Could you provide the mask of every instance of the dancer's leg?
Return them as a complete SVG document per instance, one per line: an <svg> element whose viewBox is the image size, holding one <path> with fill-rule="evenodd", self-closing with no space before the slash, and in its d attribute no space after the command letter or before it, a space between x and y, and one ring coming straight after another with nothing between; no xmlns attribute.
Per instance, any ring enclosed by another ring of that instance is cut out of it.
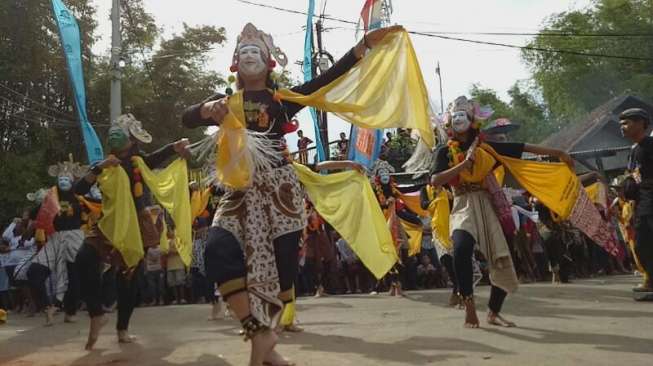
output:
<svg viewBox="0 0 653 366"><path fill-rule="evenodd" d="M118 300L118 312L116 328L118 335L118 339L120 343L129 343L134 341L134 338L128 334L129 323L135 307L136 299L138 288L138 278L139 272L137 268L130 272L126 272L121 270L117 270L117 278Z"/></svg>
<svg viewBox="0 0 653 366"><path fill-rule="evenodd" d="M79 286L81 295L86 304L89 315L91 319L88 339L85 348L90 351L97 341L101 328L106 324L107 320L104 314L102 303L103 303L102 288L102 274L101 269L102 265L98 251L90 244L84 243L80 249L76 258L75 265L75 269L79 276Z"/></svg>
<svg viewBox="0 0 653 366"><path fill-rule="evenodd" d="M488 305L488 316L487 320L489 324L508 327L516 327L515 323L507 320L500 315L501 309L507 295L505 291L498 287L492 285L490 297Z"/></svg>
<svg viewBox="0 0 653 366"><path fill-rule="evenodd" d="M80 290L79 286L79 277L74 263L69 262L66 264L68 275L68 287L64 297L65 322L75 322L76 320L74 317L76 314L79 302L79 294Z"/></svg>
<svg viewBox="0 0 653 366"><path fill-rule="evenodd" d="M466 312L465 327L472 328L479 328L479 321L476 313L475 304L473 296L473 269L472 258L474 251L475 240L468 232L461 230L456 230L452 233L452 237L454 248L454 266L457 282L458 280L459 291L464 303Z"/></svg>
<svg viewBox="0 0 653 366"><path fill-rule="evenodd" d="M32 263L27 272L28 282L33 294L37 309L44 309L46 313L46 325L48 326L52 325L54 312L54 309L47 294L45 283L50 275L51 272L49 268L39 263Z"/></svg>

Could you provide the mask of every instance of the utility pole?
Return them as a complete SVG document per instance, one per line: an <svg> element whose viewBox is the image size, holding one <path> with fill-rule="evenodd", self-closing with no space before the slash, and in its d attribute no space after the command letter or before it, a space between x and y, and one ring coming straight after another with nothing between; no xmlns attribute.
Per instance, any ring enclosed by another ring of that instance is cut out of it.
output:
<svg viewBox="0 0 653 366"><path fill-rule="evenodd" d="M323 50L322 37L323 27L322 18L316 22L317 46L318 46L317 57L314 57L313 64L313 78L317 78L317 70L321 71L325 70L324 62L327 60L322 57L327 53ZM318 111L318 124L320 137L324 148L324 155L326 160L330 160L330 149L328 133L328 124L327 111Z"/></svg>
<svg viewBox="0 0 653 366"><path fill-rule="evenodd" d="M110 122L114 123L121 113L121 44L120 17L120 0L112 0L112 9L111 13L112 27L111 67L111 74L110 111Z"/></svg>
<svg viewBox="0 0 653 366"><path fill-rule="evenodd" d="M440 96L441 112L442 113L444 113L443 100L442 84L441 71L439 63L439 61L438 61L436 69L436 73L438 77L439 81Z"/></svg>

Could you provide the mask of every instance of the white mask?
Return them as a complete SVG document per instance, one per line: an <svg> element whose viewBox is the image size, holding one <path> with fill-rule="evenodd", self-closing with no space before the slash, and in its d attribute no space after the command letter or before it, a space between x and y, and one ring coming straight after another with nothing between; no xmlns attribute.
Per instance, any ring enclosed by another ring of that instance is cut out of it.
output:
<svg viewBox="0 0 653 366"><path fill-rule="evenodd" d="M386 174L382 174L384 175L380 175L380 182L383 184L388 184L390 181L390 176Z"/></svg>
<svg viewBox="0 0 653 366"><path fill-rule="evenodd" d="M73 188L72 187L72 178L68 176L59 176L58 179L58 186L61 191L68 191Z"/></svg>
<svg viewBox="0 0 653 366"><path fill-rule="evenodd" d="M452 126L454 131L460 133L466 132L471 126L471 122L468 117L466 111L455 111L452 116Z"/></svg>
<svg viewBox="0 0 653 366"><path fill-rule="evenodd" d="M102 199L102 194L98 186L96 185L92 185L94 186L91 186L89 194L93 199L100 200Z"/></svg>
<svg viewBox="0 0 653 366"><path fill-rule="evenodd" d="M240 48L239 52L238 71L244 75L249 77L263 75L266 70L266 64L263 59L263 52L259 47L255 46L244 46Z"/></svg>

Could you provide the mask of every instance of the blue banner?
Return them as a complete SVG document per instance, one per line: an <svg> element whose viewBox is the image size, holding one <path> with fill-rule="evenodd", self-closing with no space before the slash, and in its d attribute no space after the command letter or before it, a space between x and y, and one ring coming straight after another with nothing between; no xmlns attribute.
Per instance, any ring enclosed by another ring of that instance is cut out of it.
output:
<svg viewBox="0 0 653 366"><path fill-rule="evenodd" d="M303 64L304 81L307 82L312 80L312 64L313 42L312 31L313 33L313 26L312 22L315 5L315 0L309 0L309 3L306 27ZM315 108L310 107L310 113L313 121L315 133L315 138L317 157L318 162L325 161L325 152L323 142L322 144L317 114Z"/></svg>
<svg viewBox="0 0 653 366"><path fill-rule="evenodd" d="M383 130L379 129L372 129L360 128L356 126L352 126L350 134L348 159L359 163L367 168L371 168L374 163L378 158L380 154L383 136ZM380 28L381 24L380 12L381 8L380 1L372 0L367 0L361 13L365 25L370 29Z"/></svg>
<svg viewBox="0 0 653 366"><path fill-rule="evenodd" d="M90 164L99 161L103 159L103 153L102 146L95 132L88 119L86 108L86 99L81 55L81 45L79 27L75 18L61 0L52 0L53 10L58 27L61 41L67 65L67 68L72 86L76 107L80 121L81 130L87 153L88 160Z"/></svg>

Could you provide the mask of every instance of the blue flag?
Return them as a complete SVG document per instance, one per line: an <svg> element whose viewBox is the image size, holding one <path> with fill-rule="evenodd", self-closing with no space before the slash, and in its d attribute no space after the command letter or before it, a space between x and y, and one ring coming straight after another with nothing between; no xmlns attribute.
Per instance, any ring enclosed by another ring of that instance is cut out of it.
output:
<svg viewBox="0 0 653 366"><path fill-rule="evenodd" d="M81 55L81 45L79 27L75 18L61 0L52 0L53 11L59 30L60 37L67 65L69 76L71 82L83 137L87 153L88 160L90 164L99 161L103 159L103 153L102 146L95 131L89 122L86 109L86 99Z"/></svg>
<svg viewBox="0 0 653 366"><path fill-rule="evenodd" d="M313 28L312 22L315 5L315 0L309 0L309 4L306 27L304 56L302 65L304 76L304 81L306 82L312 80L312 64L313 42L312 34ZM316 149L318 162L325 161L325 153L324 146L321 140L321 136L318 121L316 109L311 107L310 112L313 121L315 133Z"/></svg>

